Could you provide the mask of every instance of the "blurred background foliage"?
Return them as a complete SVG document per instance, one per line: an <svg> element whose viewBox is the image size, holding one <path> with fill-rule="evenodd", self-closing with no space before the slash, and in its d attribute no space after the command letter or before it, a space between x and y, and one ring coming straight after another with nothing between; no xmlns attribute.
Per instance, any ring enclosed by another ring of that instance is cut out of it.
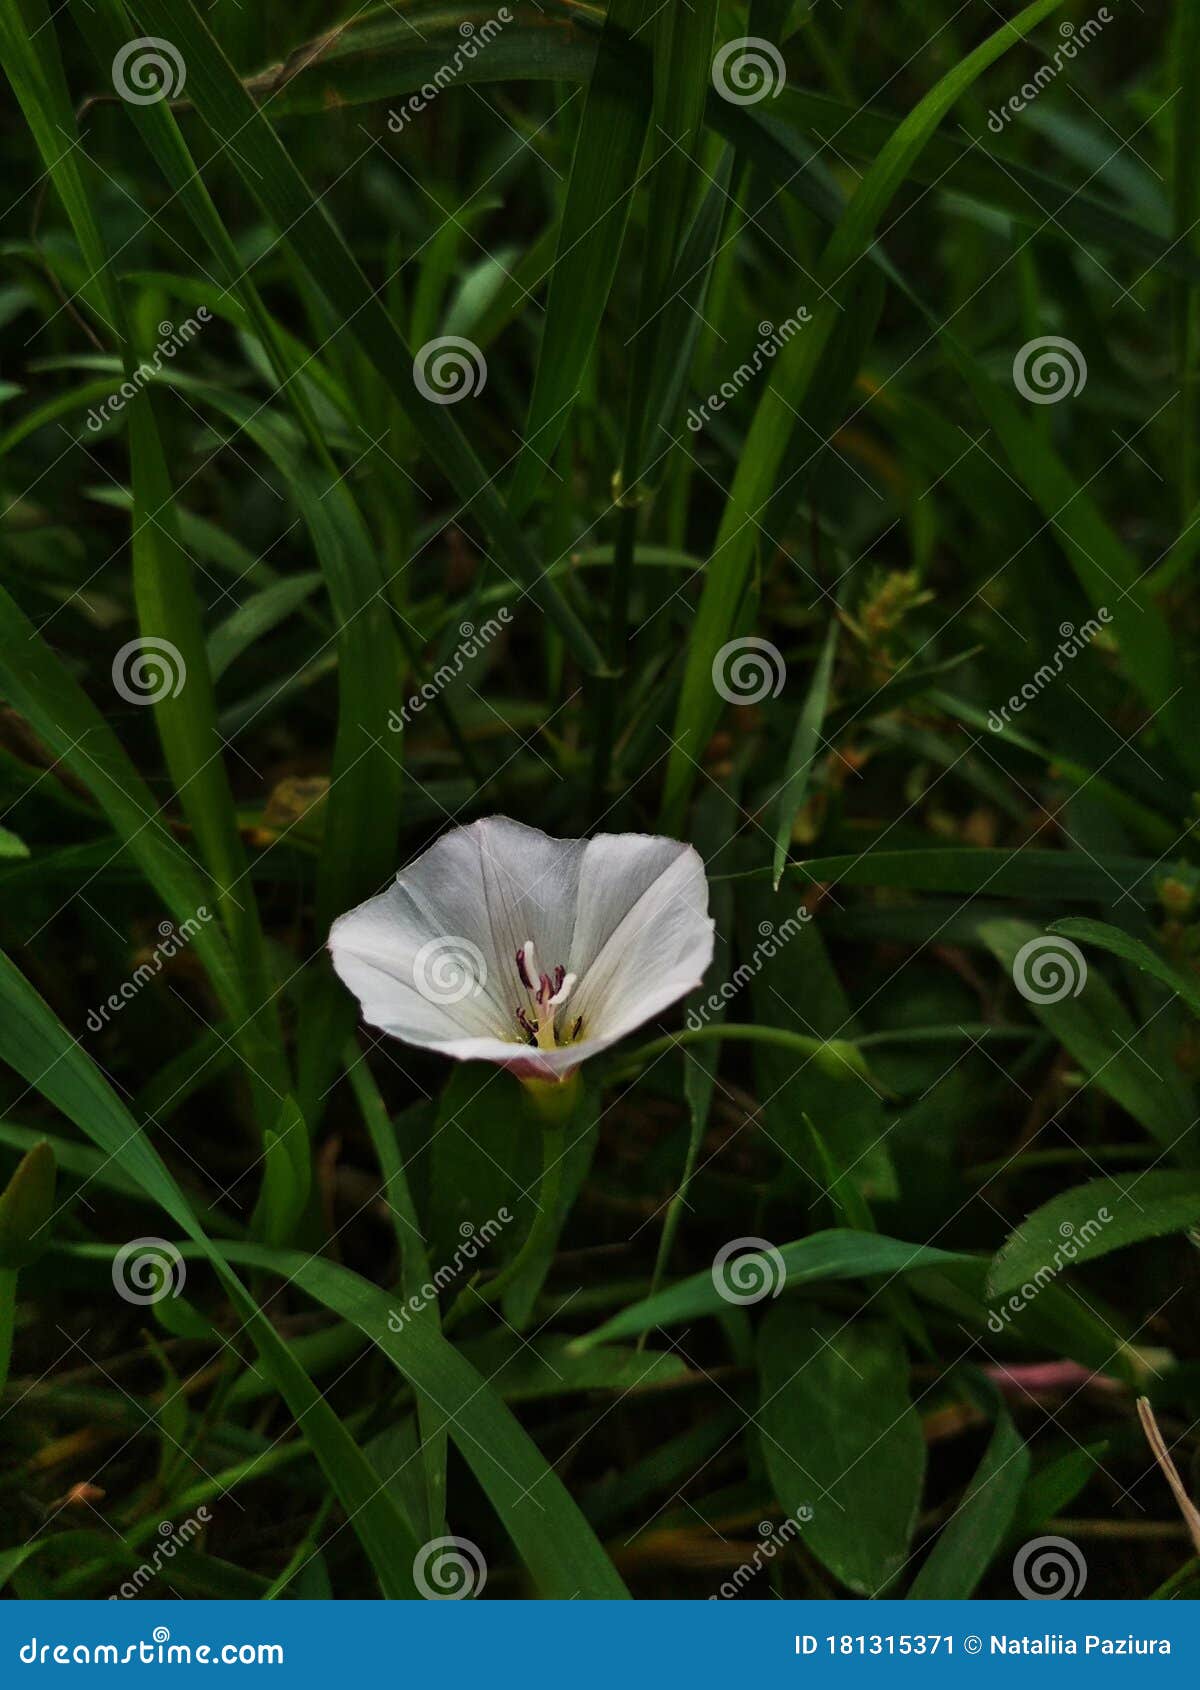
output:
<svg viewBox="0 0 1200 1690"><path fill-rule="evenodd" d="M1076 1544L1094 1596L1190 1593L1194 1551L1134 1411L1148 1393L1188 1489L1197 1486L1196 790L1198 133L1199 26L1190 9L1065 3L648 4L328 5L0 0L6 170L0 368L0 875L3 1236L0 1572L18 1597L110 1595L199 1507L205 1524L146 1588L198 1596L412 1596L419 1546L454 1531L487 1559L487 1596L636 1596L1011 1595L1018 1546L1050 1532ZM490 1308L455 1304L474 1266L409 1321L389 1317L504 1206L515 1215L480 1266L511 1260L533 1217L538 1142L509 1080L366 1036L321 951L329 924L453 823L501 812L563 835L630 828L692 839L709 864L719 953L687 1024L746 1031L610 1052L573 1125L555 1247ZM777 1247L761 1297L721 1296L713 1256L737 1238ZM148 36L166 42L167 97L123 98L113 61ZM751 97L714 71L717 48L751 37L768 83ZM118 1250L165 1242L139 1303L113 1289ZM431 345L450 338L471 392L429 397Z"/></svg>

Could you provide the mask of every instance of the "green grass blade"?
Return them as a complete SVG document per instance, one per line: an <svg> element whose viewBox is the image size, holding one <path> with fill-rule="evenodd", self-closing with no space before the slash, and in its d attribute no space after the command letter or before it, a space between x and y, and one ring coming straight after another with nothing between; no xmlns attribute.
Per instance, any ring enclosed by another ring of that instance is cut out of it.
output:
<svg viewBox="0 0 1200 1690"><path fill-rule="evenodd" d="M1200 1158L1192 1093L1179 1070L1164 1075L1149 1066L1135 1048L1138 1027L1103 976L1064 951L1068 941L1046 938L1035 924L1013 918L986 921L979 932L993 953L1009 971L1033 1013L1077 1060L1088 1079L1130 1113L1174 1159L1195 1167ZM1045 954L1044 967L1054 969L1053 987L1064 982L1066 989L1060 997L1043 990L1037 959Z"/></svg>
<svg viewBox="0 0 1200 1690"><path fill-rule="evenodd" d="M247 1068L261 1119L269 1118L280 1087L286 1085L286 1065L269 993L261 930L225 770L191 562L179 541L172 508L173 493L149 392L139 384L128 409L133 485L133 576L141 636L157 648L165 646L164 671L168 684L154 687L153 709L175 790L214 882L214 895L256 1008L253 1035L258 1060ZM0 50L94 278L101 280L127 377L139 367L131 327L116 284L109 281L109 256L72 148L62 146L76 131L54 31L43 0L20 0L27 21L34 26L27 42L19 39L15 0L4 0Z"/></svg>
<svg viewBox="0 0 1200 1690"><path fill-rule="evenodd" d="M5 696L67 768L89 790L115 830L119 843L111 855L127 849L178 923L191 922L198 926L192 945L203 960L217 995L227 1012L239 1019L247 1006L228 943L219 926L207 920L211 891L207 878L172 833L154 797L129 760L110 726L10 597L0 587L0 680Z"/></svg>
<svg viewBox="0 0 1200 1690"><path fill-rule="evenodd" d="M648 91L638 75L637 60L604 52L597 57L581 120L561 220L529 410L523 432L524 448L515 468L509 499L510 508L519 516L528 508L567 424L616 274L650 115ZM638 30L647 11L646 0L612 0L605 15L605 40L616 45Z"/></svg>
<svg viewBox="0 0 1200 1690"><path fill-rule="evenodd" d="M1128 856L1096 856L1027 847L1012 850L980 847L885 851L866 849L856 854L812 858L788 864L785 872L811 884L820 882L896 887L914 890L1030 899L1051 904L1063 901L1110 902L1127 895L1140 904L1151 900L1154 890L1150 878L1157 866L1153 859ZM763 875L765 870L753 870L735 879Z"/></svg>
<svg viewBox="0 0 1200 1690"><path fill-rule="evenodd" d="M197 108L251 194L399 402L430 455L479 522L501 564L524 584L586 670L601 669L600 650L582 622L544 575L491 484L492 480L445 405L429 403L416 384L412 355L381 300L332 221L322 201L314 195L264 113L258 109L192 4L172 5L163 0L138 0L128 11L147 32L170 38L187 63L189 91Z"/></svg>
<svg viewBox="0 0 1200 1690"><path fill-rule="evenodd" d="M356 1274L327 1260L244 1245L226 1247L230 1260L284 1275L309 1295L364 1331L414 1387L440 1404L460 1452L491 1499L507 1532L536 1580L541 1596L556 1600L622 1598L629 1593L560 1479L486 1381L428 1322L410 1321L397 1333L388 1323L394 1299Z"/></svg>
<svg viewBox="0 0 1200 1690"><path fill-rule="evenodd" d="M1049 931L1098 946L1156 978L1178 995L1195 1015L1200 1016L1200 983L1162 957L1147 944L1114 926L1082 918L1065 918L1051 924Z"/></svg>
<svg viewBox="0 0 1200 1690"><path fill-rule="evenodd" d="M894 132L862 180L822 254L816 282L826 292L809 325L786 345L759 402L742 453L709 565L689 645L689 655L676 716L661 817L665 832L678 832L695 777L696 763L721 712L721 700L712 683L713 662L735 628L742 606L757 541L756 520L769 501L795 415L806 403L810 383L838 316L836 296L871 245L884 211L937 126L983 71L1059 6L1062 0L1035 0L947 73Z"/></svg>
<svg viewBox="0 0 1200 1690"><path fill-rule="evenodd" d="M1031 1467L1030 1454L1007 1409L1001 1403L988 1447L959 1504L942 1530L907 1593L909 1599L938 1600L964 1600L971 1597L1005 1539L1015 1517Z"/></svg>
<svg viewBox="0 0 1200 1690"><path fill-rule="evenodd" d="M813 766L821 741L821 727L828 707L829 691L838 632L838 621L833 618L815 668L808 692L798 717L786 765L788 773L779 794L773 857L773 887L777 891L783 875L794 821L805 799Z"/></svg>
<svg viewBox="0 0 1200 1690"><path fill-rule="evenodd" d="M839 1229L815 1233L806 1238L778 1247L781 1266L763 1257L765 1282L783 1292L811 1283L901 1273L974 1259L965 1256L870 1233ZM728 1311L729 1299L714 1281L714 1272L705 1270L623 1310L571 1345L574 1352L583 1353L602 1343L637 1336L642 1332L711 1314L718 1315ZM736 1260L725 1271L736 1269Z"/></svg>
<svg viewBox="0 0 1200 1690"><path fill-rule="evenodd" d="M1200 1173L1153 1170L1117 1178L1096 1179L1058 1194L1033 1212L1012 1232L994 1259L988 1278L988 1295L996 1299L1007 1296L1031 1280L1040 1286L1046 1273L1096 1260L1116 1250L1171 1233L1185 1233L1200 1220Z"/></svg>
<svg viewBox="0 0 1200 1690"><path fill-rule="evenodd" d="M402 1597L415 1595L411 1566L418 1544L347 1430L291 1354L289 1348L241 1285L221 1250L207 1238L187 1200L155 1150L98 1071L7 957L0 954L0 1059L13 1068L121 1166L204 1253L230 1293L267 1369L343 1504L378 1575L385 1596Z"/></svg>

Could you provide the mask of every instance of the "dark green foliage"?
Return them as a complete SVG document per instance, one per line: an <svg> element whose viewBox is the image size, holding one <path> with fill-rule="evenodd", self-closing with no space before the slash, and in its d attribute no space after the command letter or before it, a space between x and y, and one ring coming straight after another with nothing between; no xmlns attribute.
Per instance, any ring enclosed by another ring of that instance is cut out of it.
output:
<svg viewBox="0 0 1200 1690"><path fill-rule="evenodd" d="M1042 1534L1076 1541L1095 1598L1188 1592L1174 1502L1147 1456L1134 1398L1149 1395L1187 1486L1200 1488L1195 1246L1200 1219L1200 859L1196 856L1199 261L1195 7L1155 32L1124 7L855 5L433 0L335 13L311 0L215 9L182 0L0 0L4 156L0 509L0 1584L20 1598L107 1597L138 1567L164 1521L202 1523L166 1574L173 1595L267 1599L423 1596L437 1539L468 1539L487 1598L1011 1596L1021 1547ZM561 835L664 832L697 846L709 876L716 956L702 984L547 1098L491 1065L452 1063L364 1028L324 949L331 925L452 826L499 813Z"/></svg>

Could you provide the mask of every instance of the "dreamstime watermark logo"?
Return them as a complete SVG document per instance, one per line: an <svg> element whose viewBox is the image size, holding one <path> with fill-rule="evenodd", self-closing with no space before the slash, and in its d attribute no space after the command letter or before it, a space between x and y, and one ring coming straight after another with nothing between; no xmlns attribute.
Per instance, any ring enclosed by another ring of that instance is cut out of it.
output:
<svg viewBox="0 0 1200 1690"><path fill-rule="evenodd" d="M124 1301L139 1306L151 1305L167 1298L176 1298L182 1293L186 1280L186 1265L177 1248L168 1241L157 1237L144 1237L128 1242L117 1251L112 1264L112 1279L115 1290Z"/></svg>
<svg viewBox="0 0 1200 1690"><path fill-rule="evenodd" d="M461 1241L450 1261L433 1272L432 1278L406 1299L399 1309L389 1311L387 1323L390 1330L398 1334L407 1322L437 1300L441 1291L458 1279L466 1266L473 1262L513 1219L511 1212L503 1206L498 1209L496 1217L485 1222L478 1229L471 1221L464 1221L459 1228Z"/></svg>
<svg viewBox="0 0 1200 1690"><path fill-rule="evenodd" d="M103 1642L39 1643L35 1636L18 1650L19 1660L24 1664L49 1664L116 1665L120 1664L173 1665L209 1664L240 1665L283 1665L285 1648L280 1643L172 1643L170 1629L160 1625L153 1628L150 1638L123 1643Z"/></svg>
<svg viewBox="0 0 1200 1690"><path fill-rule="evenodd" d="M719 1296L726 1302L743 1306L779 1296L786 1282L786 1266L780 1251L769 1241L756 1237L742 1237L727 1243L718 1250L711 1269L712 1282Z"/></svg>
<svg viewBox="0 0 1200 1690"><path fill-rule="evenodd" d="M194 316L177 325L165 320L158 325L159 339L150 358L142 361L114 392L104 399L98 407L90 407L87 416L87 427L96 433L148 384L161 374L164 364L169 362L196 337L200 330L212 320L211 313L206 306L199 306Z"/></svg>
<svg viewBox="0 0 1200 1690"><path fill-rule="evenodd" d="M1019 91L997 109L988 112L988 128L999 135L1014 116L1024 111L1079 53L1083 47L1089 44L1113 18L1106 7L1102 6L1094 17L1087 20L1077 29L1071 22L1060 24L1060 44L1049 61L1042 64L1032 78L1025 82Z"/></svg>
<svg viewBox="0 0 1200 1690"><path fill-rule="evenodd" d="M179 1549L184 1548L210 1523L212 1517L207 1507L203 1505L177 1528L169 1521L161 1522L157 1529L161 1540L147 1559L140 1564L109 1600L131 1600L163 1570L164 1563L172 1560Z"/></svg>
<svg viewBox="0 0 1200 1690"><path fill-rule="evenodd" d="M1077 629L1071 622L1063 622L1059 627L1060 639L1050 661L1039 666L1032 678L998 710L990 710L987 725L992 732L1000 732L1014 714L1018 714L1037 698L1045 688L1060 676L1066 663L1081 653L1092 640L1102 633L1113 617L1107 606L1100 606L1094 619L1090 617Z"/></svg>
<svg viewBox="0 0 1200 1690"><path fill-rule="evenodd" d="M469 1539L449 1535L430 1540L418 1552L413 1563L413 1576L418 1591L426 1600L460 1600L479 1596L486 1584L487 1566L485 1558L478 1546Z"/></svg>
<svg viewBox="0 0 1200 1690"><path fill-rule="evenodd" d="M186 67L182 55L170 41L157 37L141 37L128 42L118 50L112 62L111 72L114 89L120 98L129 103L147 105L179 97L186 81Z"/></svg>
<svg viewBox="0 0 1200 1690"><path fill-rule="evenodd" d="M153 705L180 695L186 682L187 670L183 655L171 641L154 636L139 636L122 646L114 656L111 671L114 688L127 703L138 705Z"/></svg>
<svg viewBox="0 0 1200 1690"><path fill-rule="evenodd" d="M727 703L742 706L758 704L768 697L775 698L782 692L786 679L786 664L781 652L770 642L759 637L749 636L726 642L714 656L711 673L714 688Z"/></svg>
<svg viewBox="0 0 1200 1690"><path fill-rule="evenodd" d="M740 1564L708 1600L732 1599L794 1538L801 1533L803 1525L811 1521L814 1512L810 1506L803 1505L777 1527L769 1520L760 1521L758 1531L764 1541L756 1547L748 1560Z"/></svg>
<svg viewBox="0 0 1200 1690"><path fill-rule="evenodd" d="M1021 946L1013 959L1012 976L1018 992L1028 1001L1043 1005L1058 1003L1069 996L1078 997L1086 985L1088 971L1085 956L1072 941L1058 935L1047 934L1030 939Z"/></svg>
<svg viewBox="0 0 1200 1690"><path fill-rule="evenodd" d="M1081 393L1086 385L1088 374L1086 358L1077 343L1063 337L1050 335L1032 339L1024 344L1014 356L1012 371L1014 386L1026 400L1039 405L1054 404Z"/></svg>
<svg viewBox="0 0 1200 1690"><path fill-rule="evenodd" d="M92 1033L100 1033L113 1013L117 1013L136 997L143 987L160 974L165 964L182 951L212 918L212 912L204 905L199 905L195 917L188 917L177 927L167 919L158 926L159 939L146 959L138 964L131 976L96 1009L89 1010L85 1024Z"/></svg>
<svg viewBox="0 0 1200 1690"><path fill-rule="evenodd" d="M485 387L488 373L486 360L480 348L471 340L458 336L441 336L425 343L418 349L413 362L414 382L421 395L430 402L442 405L458 403L463 398L477 396Z"/></svg>
<svg viewBox="0 0 1200 1690"><path fill-rule="evenodd" d="M769 97L777 97L786 84L786 66L780 50L771 42L761 37L744 37L729 41L720 48L713 59L711 76L713 88L722 99L738 105L753 105Z"/></svg>
<svg viewBox="0 0 1200 1690"><path fill-rule="evenodd" d="M758 325L760 338L750 359L742 362L700 405L690 407L686 418L688 428L695 434L742 391L749 383L753 381L803 327L812 321L811 312L804 305L778 325L765 320Z"/></svg>
<svg viewBox="0 0 1200 1690"><path fill-rule="evenodd" d="M1022 1598L1029 1600L1062 1600L1080 1596L1086 1584L1088 1570L1084 1554L1070 1539L1051 1535L1030 1540L1017 1551L1012 1564L1012 1574L1015 1587Z"/></svg>
<svg viewBox="0 0 1200 1690"><path fill-rule="evenodd" d="M459 627L460 642L453 653L400 709L388 711L388 724L391 731L399 733L461 674L467 663L479 655L513 620L512 611L503 606L494 617L490 617L477 627L469 622L463 622Z"/></svg>
<svg viewBox="0 0 1200 1690"><path fill-rule="evenodd" d="M427 1001L443 1005L453 1005L480 994L486 985L488 969L482 951L471 941L460 936L450 935L432 939L422 946L414 958L412 971L414 987Z"/></svg>
<svg viewBox="0 0 1200 1690"><path fill-rule="evenodd" d="M799 934L812 918L811 913L801 905L779 925L764 919L758 926L759 939L750 955L717 990L709 994L701 1003L690 1008L685 1019L686 1027L692 1031L698 1030L731 1001L792 938Z"/></svg>
<svg viewBox="0 0 1200 1690"><path fill-rule="evenodd" d="M388 129L398 134L412 117L421 113L461 74L463 70L501 31L506 24L512 21L512 14L507 6L501 6L495 15L477 28L470 20L458 25L462 41L448 60L442 64L426 82L408 98L400 108L388 111Z"/></svg>
<svg viewBox="0 0 1200 1690"><path fill-rule="evenodd" d="M1107 1207L1102 1206L1079 1226L1067 1219L1059 1225L1059 1241L1050 1260L1041 1264L1033 1276L1007 1297L1000 1306L989 1313L988 1326L995 1333L1002 1334L1008 1323L1018 1315L1066 1268L1074 1263L1088 1244L1112 1221L1113 1217Z"/></svg>
<svg viewBox="0 0 1200 1690"><path fill-rule="evenodd" d="M183 323L159 323L159 337L149 358L143 358L138 367L105 399L88 411L88 427L96 435L150 382L162 373L162 366L173 358L194 340L206 323L213 321L213 314L207 306L198 306L195 316L184 319Z"/></svg>

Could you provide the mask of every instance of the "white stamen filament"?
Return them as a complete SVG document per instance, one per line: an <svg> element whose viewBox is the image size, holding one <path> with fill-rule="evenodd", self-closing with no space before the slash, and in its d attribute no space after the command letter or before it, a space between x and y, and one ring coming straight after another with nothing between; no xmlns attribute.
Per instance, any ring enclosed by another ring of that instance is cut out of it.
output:
<svg viewBox="0 0 1200 1690"><path fill-rule="evenodd" d="M555 1009L566 1002L576 982L577 976L574 972L566 974L558 991L548 999L548 1008Z"/></svg>

